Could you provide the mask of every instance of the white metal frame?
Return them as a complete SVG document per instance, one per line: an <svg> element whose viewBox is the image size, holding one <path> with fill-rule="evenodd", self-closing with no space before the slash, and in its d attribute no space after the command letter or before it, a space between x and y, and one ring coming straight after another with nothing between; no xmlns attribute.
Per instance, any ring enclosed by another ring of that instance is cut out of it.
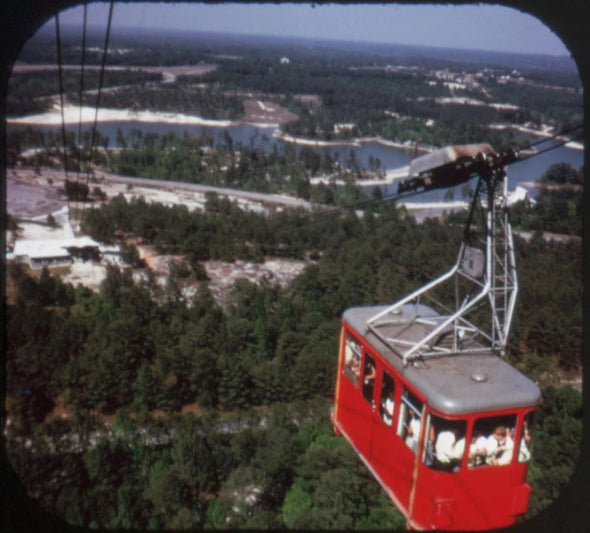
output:
<svg viewBox="0 0 590 533"><path fill-rule="evenodd" d="M507 211L507 179L504 170L498 168L480 177L473 199L465 234L468 235L473 215L477 209L485 216L485 241L480 242L485 256L485 266L481 280L472 276L462 268L468 243L466 237L461 245L456 263L449 271L370 318L365 326L402 356L404 365L417 359L465 353L488 353L492 351L504 356L513 315L518 287L512 233ZM455 309L449 309L441 304L431 306L438 315L421 317L417 311L412 315L409 303L418 303L421 297L428 296L437 286L455 279ZM392 324L406 326L400 329L405 330L417 324L427 327L427 334L417 342L403 338L403 333L398 332L395 337L383 335L379 327ZM486 327L475 325L470 316L475 309L480 307L487 296L489 304L490 322ZM459 294L459 278L465 279L480 291L475 295ZM451 338L451 344L441 342L443 337Z"/></svg>

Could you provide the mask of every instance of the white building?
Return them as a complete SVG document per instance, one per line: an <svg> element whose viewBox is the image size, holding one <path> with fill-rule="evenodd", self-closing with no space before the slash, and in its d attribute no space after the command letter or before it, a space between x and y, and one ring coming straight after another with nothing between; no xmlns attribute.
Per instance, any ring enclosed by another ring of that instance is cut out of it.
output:
<svg viewBox="0 0 590 533"><path fill-rule="evenodd" d="M17 240L10 258L16 261L24 262L28 263L31 268L41 268L45 266L64 266L71 265L74 261L99 260L99 243L88 237L81 237L79 238L44 240Z"/></svg>
<svg viewBox="0 0 590 533"><path fill-rule="evenodd" d="M125 263L121 258L121 253L119 245L113 245L109 246L105 245L100 245L100 253L102 260L111 264L122 265Z"/></svg>

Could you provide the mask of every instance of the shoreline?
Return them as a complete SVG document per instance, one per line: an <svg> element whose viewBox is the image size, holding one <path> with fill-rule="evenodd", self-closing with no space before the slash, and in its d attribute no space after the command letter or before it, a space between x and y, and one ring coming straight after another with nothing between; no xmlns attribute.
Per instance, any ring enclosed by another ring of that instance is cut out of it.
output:
<svg viewBox="0 0 590 533"><path fill-rule="evenodd" d="M409 164L398 168L385 171L383 178L369 178L355 181L355 185L359 187L375 187L392 185L397 180L407 178L409 174ZM311 185L318 185L320 184L329 185L333 183L338 186L344 186L347 182L338 179L334 180L329 177L323 176L316 176L309 179Z"/></svg>
<svg viewBox="0 0 590 533"><path fill-rule="evenodd" d="M549 132L550 126L544 126L541 130L537 130L520 125L502 124L490 124L490 129L502 130L509 129L513 129L522 133L526 133L532 135L549 139L556 134ZM578 141L570 140L569 136L565 135L559 135L554 138L560 141L566 141L565 146L571 149L583 151L584 149L584 144Z"/></svg>
<svg viewBox="0 0 590 533"><path fill-rule="evenodd" d="M121 122L130 121L167 124L181 124L225 128L233 126L249 125L261 128L279 128L279 123L256 122L210 119L205 119L196 115L188 115L180 113L148 111L132 111L127 109L99 108L97 113L95 109L87 106L81 108L73 105L65 105L63 115L63 122L67 125L76 125L80 122L84 123L105 122ZM58 107L54 106L54 110L39 114L6 119L6 124L21 125L61 126L62 122L62 116Z"/></svg>
<svg viewBox="0 0 590 533"><path fill-rule="evenodd" d="M110 122L117 122L134 121L138 122L182 125L182 124L208 127L225 128L239 126L250 126L263 129L274 129L273 138L284 142L302 146L325 147L360 147L366 144L374 143L387 147L406 150L415 150L421 153L427 153L437 149L429 146L421 145L416 146L409 142L396 142L376 136L367 136L344 140L329 140L311 139L292 136L281 131L279 122L252 122L241 120L231 120L205 119L196 115L188 115L180 113L152 111L132 111L128 109L102 108L97 109L90 107L80 107L69 104L63 107L63 118L58 104L54 104L53 110L38 114L6 119L6 125L49 126L58 126L62 124L62 120L67 125L75 125L79 123ZM535 136L548 138L553 137L549 126L544 126L540 131L520 125L504 124L490 124L490 129L502 130L512 129ZM555 139L566 142L564 146L572 150L584 151L583 143L571 139L566 135L559 135Z"/></svg>
<svg viewBox="0 0 590 533"><path fill-rule="evenodd" d="M274 129L273 138L285 142L305 146L327 147L341 146L358 147L373 142L383 146L401 149L413 150L414 146L373 136L361 137L348 140L320 140L295 137L281 132L279 122L253 122L241 120L231 120L205 119L196 115L188 115L180 113L149 111L132 111L127 109L101 108L96 112L95 108L86 106L80 107L69 104L64 106L63 121L67 125L76 125L80 122L84 123L105 122L122 122L126 121L147 122L154 122L164 124L181 124L223 128L235 126L251 126L264 129ZM60 126L62 122L62 113L56 104L53 110L38 114L6 119L6 124L23 125ZM418 151L427 152L432 149L419 145Z"/></svg>

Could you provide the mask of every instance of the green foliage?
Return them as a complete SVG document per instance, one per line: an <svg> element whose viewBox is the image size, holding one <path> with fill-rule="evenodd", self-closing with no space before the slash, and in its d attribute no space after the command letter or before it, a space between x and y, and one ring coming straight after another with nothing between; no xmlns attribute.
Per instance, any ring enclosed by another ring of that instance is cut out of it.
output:
<svg viewBox="0 0 590 533"><path fill-rule="evenodd" d="M533 490L530 503L525 518L529 518L535 515L555 500L572 476L581 453L582 431L582 394L571 387L566 386L557 388L550 387L543 390L543 403L536 417L537 423L533 437L533 453L529 471L529 482Z"/></svg>
<svg viewBox="0 0 590 533"><path fill-rule="evenodd" d="M513 331L513 343L517 356L528 354L528 364L530 365L535 355L545 359L552 355L557 357L559 365L565 369L581 368L582 359L582 335L583 327L582 304L582 283L583 277L581 243L572 240L565 242L545 242L540 236L535 236L528 245L521 241L517 241L517 263L519 267L519 286L520 291Z"/></svg>
<svg viewBox="0 0 590 533"><path fill-rule="evenodd" d="M572 185L583 185L584 177L582 169L577 170L567 163L556 163L551 165L547 171L541 176L540 181L551 184Z"/></svg>
<svg viewBox="0 0 590 533"><path fill-rule="evenodd" d="M286 526L290 529L303 529L308 526L309 513L313 504L312 496L306 491L300 478L297 478L290 488L286 495L282 508L283 520Z"/></svg>
<svg viewBox="0 0 590 533"><path fill-rule="evenodd" d="M64 192L69 201L85 201L89 200L89 189L88 185L75 181L65 180Z"/></svg>
<svg viewBox="0 0 590 533"><path fill-rule="evenodd" d="M139 252L136 246L132 244L126 243L121 243L120 248L120 255L122 260L127 264L133 267L139 267L143 265L143 263L140 257Z"/></svg>
<svg viewBox="0 0 590 533"><path fill-rule="evenodd" d="M191 265L200 265L198 257L247 256L257 249L299 258L318 251L315 260L286 288L243 281L235 284L226 309L218 306L204 283L189 301L157 288L150 280L136 282L130 270L110 266L98 293L63 283L46 269L35 279L24 268L11 264L7 270L11 297L7 304L7 395L14 423L8 432L13 462L26 487L48 509L83 527L153 529L216 527L234 528L399 528L404 522L346 442L332 433L327 410L333 393L341 313L348 306L391 301L446 270L454 260L461 237L460 226L431 220L419 225L387 204L362 219L352 215L311 218L296 210L265 216L240 211L234 204L211 195L205 213L190 213L187 209L150 206L139 200L128 202L121 196L88 216L85 222L99 232L102 221L109 221L108 234L114 239L117 231L149 239L163 250L192 253ZM529 242L516 239L520 294L512 336L512 357L528 374L555 372L555 360L563 369L576 370L581 366L582 308L582 258L580 242L547 242L536 236ZM530 476L533 492L530 514L536 514L556 497L575 466L581 434L581 405L578 392L547 388L537 422ZM62 401L71 412L71 422L43 422ZM183 266L174 276L178 283L191 279L193 267ZM31 438L35 447L17 447L15 438ZM78 449L62 436L81 435ZM104 415L118 415L112 428L104 424ZM50 454L49 443L59 443L60 454ZM188 406L200 415L179 415ZM166 413L156 420L157 409Z"/></svg>
<svg viewBox="0 0 590 533"><path fill-rule="evenodd" d="M543 175L542 180L554 185L547 187L542 186L540 194L535 203L531 205L527 202L519 202L512 207L512 220L515 227L530 231L545 231L574 236L582 237L583 193L579 186L583 184L583 174L581 170L577 170L566 163L559 163L551 166L547 172Z"/></svg>

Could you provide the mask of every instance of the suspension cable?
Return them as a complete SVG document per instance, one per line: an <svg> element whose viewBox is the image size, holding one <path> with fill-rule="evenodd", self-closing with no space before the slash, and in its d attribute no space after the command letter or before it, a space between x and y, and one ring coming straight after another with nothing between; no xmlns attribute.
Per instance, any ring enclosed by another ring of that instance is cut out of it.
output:
<svg viewBox="0 0 590 533"><path fill-rule="evenodd" d="M565 145L570 142L580 140L584 137L580 136L576 136L572 139L564 140L559 143L529 155L520 156L517 160L508 164L515 164L543 154L550 151L561 147ZM550 139L545 139L540 142L545 142L551 140L556 137L563 134L559 134ZM540 144L539 142L535 144Z"/></svg>
<svg viewBox="0 0 590 533"><path fill-rule="evenodd" d="M80 89L79 87L79 112L78 135L78 146L79 144L78 153L77 176L77 183L79 181L81 166L82 138L82 102L84 86L85 62L86 41L87 21L87 4L84 4L83 9L83 34L82 39L81 62Z"/></svg>
<svg viewBox="0 0 590 533"><path fill-rule="evenodd" d="M111 0L109 10L108 20L103 53L102 63L100 73L95 112L94 124L93 124L90 148L89 163L86 181L87 186L89 181L90 168L92 163L97 127L99 107L100 107L100 100L106 64L112 19L112 16L114 4L114 0Z"/></svg>
<svg viewBox="0 0 590 533"><path fill-rule="evenodd" d="M579 123L559 132L554 134L553 135L539 140L533 143L528 145L527 148L531 148L539 144L550 141L566 134L584 127L584 123Z"/></svg>
<svg viewBox="0 0 590 533"><path fill-rule="evenodd" d="M67 148L67 141L65 124L64 105L64 88L62 76L62 66L61 43L61 36L59 20L59 12L55 16L57 48L58 71L60 98L62 139L63 147L64 175L65 173L65 187L67 192L68 179ZM66 194L68 210L69 214L69 196Z"/></svg>

